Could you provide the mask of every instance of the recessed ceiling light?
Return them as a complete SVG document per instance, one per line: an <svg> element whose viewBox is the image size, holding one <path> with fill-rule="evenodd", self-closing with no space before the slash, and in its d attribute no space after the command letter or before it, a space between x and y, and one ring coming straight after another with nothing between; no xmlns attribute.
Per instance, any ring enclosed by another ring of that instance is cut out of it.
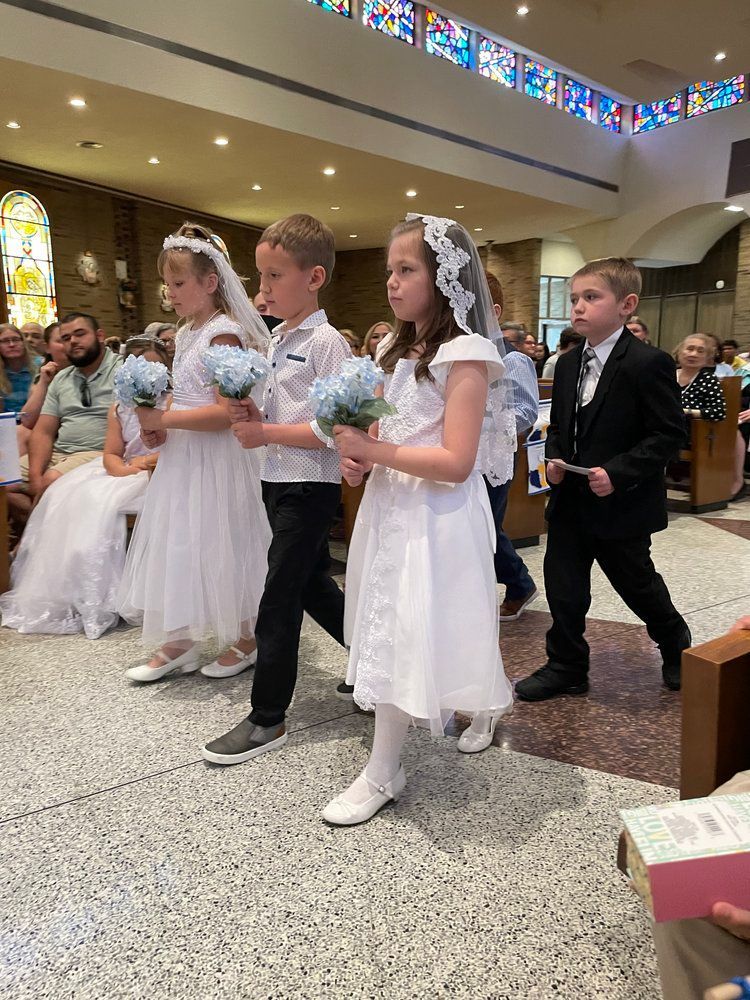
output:
<svg viewBox="0 0 750 1000"><path fill-rule="evenodd" d="M474 230L476 232L481 232L483 231L483 227L475 227Z"/></svg>
<svg viewBox="0 0 750 1000"><path fill-rule="evenodd" d="M349 234L349 238L354 239L358 238L358 234Z"/></svg>
<svg viewBox="0 0 750 1000"><path fill-rule="evenodd" d="M7 127L11 129L17 129L21 128L21 124L14 120L7 122L6 128Z"/></svg>
<svg viewBox="0 0 750 1000"><path fill-rule="evenodd" d="M417 191L413 189L410 189L406 191L406 196L410 198L413 198L417 196Z"/></svg>
<svg viewBox="0 0 750 1000"><path fill-rule="evenodd" d="M332 211L339 211L341 206L335 205L330 206L330 207Z"/></svg>
<svg viewBox="0 0 750 1000"><path fill-rule="evenodd" d="M744 207L737 205L731 204L724 207L725 212L726 211L738 213L736 212L744 212Z"/></svg>
<svg viewBox="0 0 750 1000"><path fill-rule="evenodd" d="M327 167L322 170L324 175L328 176L332 176L336 174L336 169L332 167Z"/></svg>
<svg viewBox="0 0 750 1000"><path fill-rule="evenodd" d="M262 190L262 186L256 183L252 185L252 190L257 192Z"/></svg>
<svg viewBox="0 0 750 1000"><path fill-rule="evenodd" d="M727 56L726 52L722 51L718 51L714 57L715 62L720 62L725 60Z"/></svg>
<svg viewBox="0 0 750 1000"><path fill-rule="evenodd" d="M148 160L149 164L155 165L159 165L160 161L156 156L152 157Z"/></svg>
<svg viewBox="0 0 750 1000"><path fill-rule="evenodd" d="M517 8L517 15L522 17L527 15L529 12L529 7L525 5L522 5Z"/></svg>
<svg viewBox="0 0 750 1000"><path fill-rule="evenodd" d="M103 148L103 144L95 141L86 140L84 141L80 141L75 144L80 148L87 149L99 149Z"/></svg>
<svg viewBox="0 0 750 1000"><path fill-rule="evenodd" d="M74 98L69 101L69 105L75 108L83 108L87 106L85 100L81 98Z"/></svg>
<svg viewBox="0 0 750 1000"><path fill-rule="evenodd" d="M229 140L224 137L217 137L214 141L215 145L223 147L229 145Z"/></svg>
<svg viewBox="0 0 750 1000"><path fill-rule="evenodd" d="M464 209L465 207L465 205L461 204L457 204L453 207L456 209Z"/></svg>

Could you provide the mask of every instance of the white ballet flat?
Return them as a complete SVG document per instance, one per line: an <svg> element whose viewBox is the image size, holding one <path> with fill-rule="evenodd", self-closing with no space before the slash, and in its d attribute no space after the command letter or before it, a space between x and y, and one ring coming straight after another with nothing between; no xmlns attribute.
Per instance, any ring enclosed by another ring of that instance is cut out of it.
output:
<svg viewBox="0 0 750 1000"><path fill-rule="evenodd" d="M227 665L218 663L218 659L208 664L204 665L201 669L201 674L208 677L217 678L225 678L237 675L249 667L255 664L257 660L257 648L248 654L235 646L231 646L229 651L242 658L237 663Z"/></svg>
<svg viewBox="0 0 750 1000"><path fill-rule="evenodd" d="M493 714L490 723L490 727L488 732L478 732L473 729L473 723L463 732L458 741L458 750L464 753L478 753L488 748L492 743L496 726L501 719L510 715L513 711L514 703L513 702L504 710Z"/></svg>
<svg viewBox="0 0 750 1000"><path fill-rule="evenodd" d="M397 801L406 784L406 775L402 765L395 776L385 785L377 785L368 778L364 771L362 775L375 793L363 803L356 805L346 801L344 793L336 797L327 805L322 814L322 818L327 822L334 825L356 825L365 822L373 817L381 808L391 801Z"/></svg>
<svg viewBox="0 0 750 1000"><path fill-rule="evenodd" d="M160 649L155 655L164 661L161 666L153 667L143 664L127 669L125 673L127 678L141 682L149 682L158 680L170 673L181 674L187 674L196 671L200 665L197 647L193 646L182 654L174 658L169 658Z"/></svg>

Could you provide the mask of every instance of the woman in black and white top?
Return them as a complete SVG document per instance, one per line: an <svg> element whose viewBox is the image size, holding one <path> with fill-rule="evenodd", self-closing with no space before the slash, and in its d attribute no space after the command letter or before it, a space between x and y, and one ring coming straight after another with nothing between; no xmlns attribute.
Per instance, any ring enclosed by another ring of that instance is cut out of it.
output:
<svg viewBox="0 0 750 1000"><path fill-rule="evenodd" d="M711 369L713 364L712 347L708 338L701 334L695 334L685 338L676 348L674 355L677 365L677 380L681 390L682 404L686 417L697 417L715 422L723 420L726 415L725 399L719 381Z"/></svg>

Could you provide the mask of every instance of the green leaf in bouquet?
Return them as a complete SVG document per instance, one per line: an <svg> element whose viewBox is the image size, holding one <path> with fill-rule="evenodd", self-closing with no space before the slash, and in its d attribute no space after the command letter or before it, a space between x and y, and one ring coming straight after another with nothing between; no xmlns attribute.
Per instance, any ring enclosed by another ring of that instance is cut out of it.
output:
<svg viewBox="0 0 750 1000"><path fill-rule="evenodd" d="M133 405L137 407L155 408L156 404L156 398L153 396L147 396L133 395Z"/></svg>
<svg viewBox="0 0 750 1000"><path fill-rule="evenodd" d="M352 418L351 424L356 427L365 430L374 422L385 416L393 415L397 412L396 407L389 403L381 397L369 400L362 404L356 416Z"/></svg>

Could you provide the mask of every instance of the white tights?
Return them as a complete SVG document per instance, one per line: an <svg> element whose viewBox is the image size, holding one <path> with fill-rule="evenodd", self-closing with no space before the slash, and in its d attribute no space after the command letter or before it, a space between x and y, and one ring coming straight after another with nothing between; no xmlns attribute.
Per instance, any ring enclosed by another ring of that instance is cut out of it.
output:
<svg viewBox="0 0 750 1000"><path fill-rule="evenodd" d="M360 775L345 792L343 797L352 804L358 805L363 803L373 796L373 790L370 782L376 785L386 785L394 778L399 769L401 752L411 720L410 716L391 704L376 705L375 714L375 730L372 750L365 769L367 780Z"/></svg>

